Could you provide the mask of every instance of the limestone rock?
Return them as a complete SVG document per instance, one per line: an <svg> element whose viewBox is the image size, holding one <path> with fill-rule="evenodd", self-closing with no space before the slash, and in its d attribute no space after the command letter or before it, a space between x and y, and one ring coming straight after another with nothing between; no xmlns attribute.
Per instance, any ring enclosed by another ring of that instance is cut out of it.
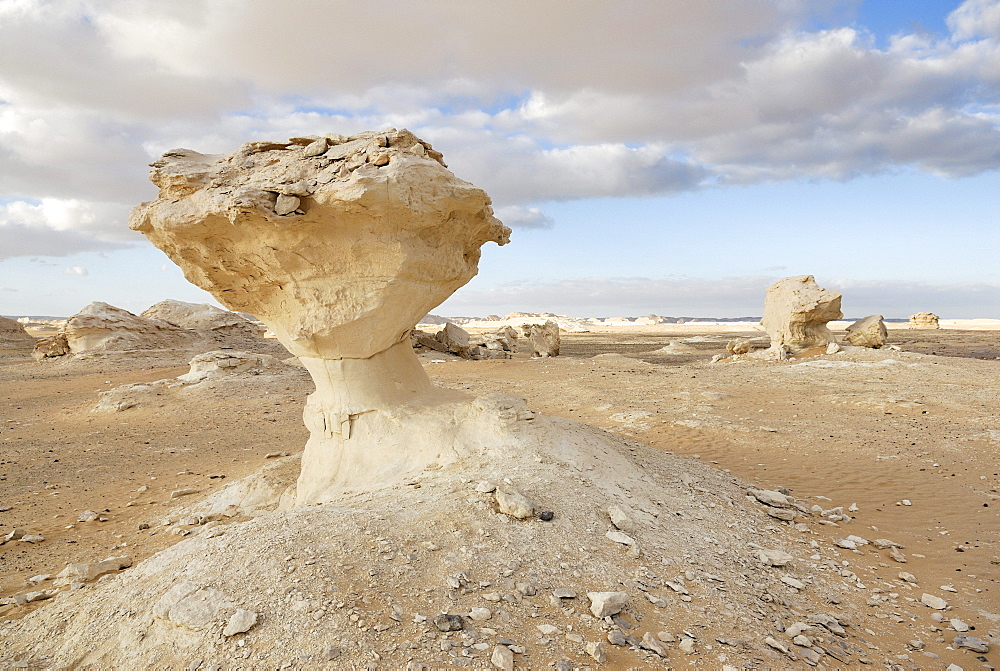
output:
<svg viewBox="0 0 1000 671"><path fill-rule="evenodd" d="M925 605L936 610L945 610L948 606L947 602L943 599L934 595L927 593L923 593L920 600Z"/></svg>
<svg viewBox="0 0 1000 671"><path fill-rule="evenodd" d="M166 349L191 346L200 338L198 334L162 320L139 317L127 311L102 302L92 302L67 321L62 331L66 339L71 353L98 351L144 349Z"/></svg>
<svg viewBox="0 0 1000 671"><path fill-rule="evenodd" d="M816 347L825 347L835 339L826 325L829 321L842 318L840 293L819 288L811 274L785 278L768 287L765 299L764 312L761 323L770 336L772 349L787 347L794 352Z"/></svg>
<svg viewBox="0 0 1000 671"><path fill-rule="evenodd" d="M496 645L493 650L491 661L495 667L504 671L513 671L514 665L513 653L510 648L504 645Z"/></svg>
<svg viewBox="0 0 1000 671"><path fill-rule="evenodd" d="M233 608L237 605L224 593L214 588L202 586L190 581L183 581L167 591L153 606L153 613L156 617L168 620L175 624L199 631L209 626L216 618L220 610Z"/></svg>
<svg viewBox="0 0 1000 671"><path fill-rule="evenodd" d="M274 356L229 350L217 350L198 355L190 361L190 372L180 375L177 379L188 383L201 381L206 379L238 374L259 374L267 370L279 369L283 366Z"/></svg>
<svg viewBox="0 0 1000 671"><path fill-rule="evenodd" d="M66 336L60 333L54 335L41 338L36 341L32 355L38 361L48 358L54 358L66 355L70 353L70 348Z"/></svg>
<svg viewBox="0 0 1000 671"><path fill-rule="evenodd" d="M527 341L527 345L531 352L532 356L543 357L558 356L560 347L560 336L559 327L556 322L550 320L542 324L526 324L521 327L523 334Z"/></svg>
<svg viewBox="0 0 1000 671"><path fill-rule="evenodd" d="M200 331L209 331L228 336L259 337L261 333L259 326L239 313L224 310L208 304L197 304L174 300L165 300L155 304L140 314L142 318L162 320L185 329Z"/></svg>
<svg viewBox="0 0 1000 671"><path fill-rule="evenodd" d="M621 531L626 532L633 532L635 528L635 525L628 515L620 506L615 505L608 508L608 514L611 521L614 526Z"/></svg>
<svg viewBox="0 0 1000 671"><path fill-rule="evenodd" d="M860 347L879 348L886 344L888 335L883 316L879 315L869 315L847 326L845 339L849 344Z"/></svg>
<svg viewBox="0 0 1000 671"><path fill-rule="evenodd" d="M749 339L735 339L737 340L732 340L727 343L726 348L727 352L732 355L740 355L749 353L753 347L753 342Z"/></svg>
<svg viewBox="0 0 1000 671"><path fill-rule="evenodd" d="M909 317L909 328L918 328L939 329L939 318L936 314L929 312L920 312L914 314Z"/></svg>
<svg viewBox="0 0 1000 671"><path fill-rule="evenodd" d="M297 491L298 505L314 503L349 479L369 481L373 473L427 466L439 452L427 445L386 442L385 433L401 431L399 421L387 415L401 407L429 406L452 394L434 389L410 345L408 335L418 320L476 275L482 244L508 242L510 230L494 217L488 195L446 170L441 156L407 130L358 133L334 144L322 155L310 156L314 139L307 144L247 143L230 155L205 155L189 150L173 150L154 163L150 179L160 188L158 199L137 206L130 215L130 226L144 234L182 268L188 280L206 290L229 309L256 315L291 353L298 356L317 384L303 414L310 432ZM285 195L300 199L294 212L278 201ZM423 155L409 151L416 143L424 147Z"/></svg>
<svg viewBox="0 0 1000 671"><path fill-rule="evenodd" d="M15 320L0 316L0 350L32 350L35 346L35 339L31 335L27 333L22 325Z"/></svg>
<svg viewBox="0 0 1000 671"><path fill-rule="evenodd" d="M465 358L470 358L470 346L469 333L449 321L442 329L435 334L434 338L443 346L444 350Z"/></svg>
<svg viewBox="0 0 1000 671"><path fill-rule="evenodd" d="M985 654L990 651L989 644L981 639L964 633L959 633L952 642L952 647L956 649L967 649L973 652Z"/></svg>
<svg viewBox="0 0 1000 671"><path fill-rule="evenodd" d="M229 637L241 633L245 633L257 623L258 617L257 613L240 608L232 615L223 631L223 635Z"/></svg>
<svg viewBox="0 0 1000 671"><path fill-rule="evenodd" d="M500 512L509 515L518 519L529 519L534 513L535 507L532 501L521 492L511 487L497 487L495 494Z"/></svg>
<svg viewBox="0 0 1000 671"><path fill-rule="evenodd" d="M96 563L71 563L56 576L57 583L82 582L90 582L105 574L112 573L131 566L133 560L126 556L108 558Z"/></svg>
<svg viewBox="0 0 1000 671"><path fill-rule="evenodd" d="M591 602L590 612L597 618L602 618L619 613L628 604L628 597L627 593L620 591L615 591L611 592L589 592L588 596Z"/></svg>

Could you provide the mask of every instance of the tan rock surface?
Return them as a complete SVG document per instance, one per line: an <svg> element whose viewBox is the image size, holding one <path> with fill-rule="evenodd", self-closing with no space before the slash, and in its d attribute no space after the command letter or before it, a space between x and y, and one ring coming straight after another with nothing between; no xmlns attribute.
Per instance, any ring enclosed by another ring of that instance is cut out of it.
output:
<svg viewBox="0 0 1000 671"><path fill-rule="evenodd" d="M129 222L178 263L189 279L231 309L253 314L266 323L288 350L298 356L317 384L303 415L310 434L297 496L301 506L320 500L327 491L420 466L437 452L433 445L404 447L399 422L408 414L394 415L401 406L413 404L415 413L432 423L421 404L429 408L456 396L434 391L410 346L408 334L417 321L475 275L482 245L489 241L506 244L510 231L494 217L487 194L448 172L439 154L408 131L391 130L311 139L304 145L295 138L288 143L247 143L230 156L209 156L177 149L153 164L151 179L160 189L158 199L134 208ZM438 421L452 421L446 409Z"/></svg>
<svg viewBox="0 0 1000 671"><path fill-rule="evenodd" d="M883 315L872 315L863 318L846 327L845 342L855 346L874 348L880 348L886 344L888 337Z"/></svg>
<svg viewBox="0 0 1000 671"><path fill-rule="evenodd" d="M761 323L770 336L772 349L785 347L794 352L817 347L824 347L835 341L826 323L843 317L840 306L842 297L838 292L822 289L817 285L813 276L806 275L785 278L768 287L764 304L764 311Z"/></svg>

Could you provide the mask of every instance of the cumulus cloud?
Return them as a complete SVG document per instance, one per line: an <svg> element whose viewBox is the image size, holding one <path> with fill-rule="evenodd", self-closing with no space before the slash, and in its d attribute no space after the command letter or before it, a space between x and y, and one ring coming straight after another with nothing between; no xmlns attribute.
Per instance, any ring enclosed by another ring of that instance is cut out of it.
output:
<svg viewBox="0 0 1000 671"><path fill-rule="evenodd" d="M88 276L89 274L88 270L84 267L76 265L77 266L66 267L63 274L69 275L84 276Z"/></svg>
<svg viewBox="0 0 1000 671"><path fill-rule="evenodd" d="M840 179L910 167L952 177L1000 169L1000 1L966 0L948 17L949 35L898 34L883 48L861 26L806 29L831 2L729 3L723 13L710 2L576 3L571 12L558 0L510 3L387 0L379 3L314 0L283 4L279 12L268 2L121 0L109 2L18 0L0 4L0 171L4 176L0 200L80 202L95 210L118 208L114 216L73 218L69 226L0 220L13 241L0 254L63 253L54 235L49 253L37 249L44 232L87 232L90 247L132 239L124 226L124 211L155 193L146 178L149 159L180 145L207 152L231 151L247 137L282 137L327 131L348 132L388 126L409 127L443 151L454 171L488 190L499 208L520 207L509 218L521 227L549 223L539 208L544 201L681 193L713 185L744 184L806 177Z"/></svg>
<svg viewBox="0 0 1000 671"><path fill-rule="evenodd" d="M539 208L532 208L520 206L509 206L500 208L495 211L496 216L508 226L512 228L531 229L546 229L551 228L554 222L551 217L542 212Z"/></svg>
<svg viewBox="0 0 1000 671"><path fill-rule="evenodd" d="M13 257L39 255L48 256L65 256L87 251L101 251L125 248L136 242L136 234L127 228L127 207L113 203L90 202L73 199L45 198L37 202L18 200L0 204L0 238L5 242L0 248L0 260Z"/></svg>

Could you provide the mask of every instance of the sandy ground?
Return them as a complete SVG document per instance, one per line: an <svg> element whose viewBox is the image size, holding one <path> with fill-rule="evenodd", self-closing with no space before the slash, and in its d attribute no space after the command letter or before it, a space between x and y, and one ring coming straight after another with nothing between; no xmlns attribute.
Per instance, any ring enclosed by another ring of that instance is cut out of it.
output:
<svg viewBox="0 0 1000 671"><path fill-rule="evenodd" d="M552 359L461 361L435 353L422 355L436 383L475 392L504 391L526 398L534 409L550 415L581 420L676 454L693 456L763 488L785 488L801 500L827 508L856 505L855 522L827 527L831 539L851 534L892 539L904 545L905 564L887 562L875 552L843 550L843 559L871 585L898 589L897 575L902 569L920 576L920 588L961 606L962 618L982 639L1000 633L1000 353L1000 330L892 330L890 338L902 351L856 351L784 362L748 361L709 362L733 336L761 337L760 331L732 333L723 326L700 329L665 326L608 328L589 333L564 335L562 355ZM300 368L231 385L220 382L187 403L166 403L113 413L91 413L99 392L123 384L173 377L187 371L187 355L161 353L38 363L20 354L0 358L0 510L0 536L17 527L46 538L38 543L12 542L0 547L0 597L23 592L30 576L59 572L68 562L97 560L125 552L138 561L180 540L162 527L180 503L170 492L190 487L205 495L227 481L258 469L274 451L299 452L307 437L300 410L312 383ZM950 654L945 641L921 622L922 641L940 660L921 658L922 668L933 668ZM964 669L998 663L997 646L980 660L962 652ZM0 607L0 618L19 618L38 605ZM98 511L107 521L77 522L81 511ZM672 342L685 354L656 352ZM271 342L260 350L284 356Z"/></svg>

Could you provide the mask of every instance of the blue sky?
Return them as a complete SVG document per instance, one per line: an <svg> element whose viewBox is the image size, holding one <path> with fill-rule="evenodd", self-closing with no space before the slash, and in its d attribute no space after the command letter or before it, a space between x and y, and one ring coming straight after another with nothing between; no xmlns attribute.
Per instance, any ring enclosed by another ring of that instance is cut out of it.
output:
<svg viewBox="0 0 1000 671"><path fill-rule="evenodd" d="M206 152L229 152L245 140L405 126L442 150L453 172L490 192L499 216L514 229L511 245L485 247L479 276L434 312L456 316L541 310L583 316L641 315L736 316L760 314L765 286L784 275L814 274L821 286L843 291L845 313L901 317L926 309L947 317L1000 317L1000 0L956 2L691 2L580 3L571 16L554 0L526 4L444 1L360 3L299 1L276 15L270 2L9 1L0 9L0 314L70 315L96 299L138 312L163 298L209 302L163 255L126 227L130 207L155 196L145 164L178 145ZM337 43L300 38L304 25L337 26Z"/></svg>

